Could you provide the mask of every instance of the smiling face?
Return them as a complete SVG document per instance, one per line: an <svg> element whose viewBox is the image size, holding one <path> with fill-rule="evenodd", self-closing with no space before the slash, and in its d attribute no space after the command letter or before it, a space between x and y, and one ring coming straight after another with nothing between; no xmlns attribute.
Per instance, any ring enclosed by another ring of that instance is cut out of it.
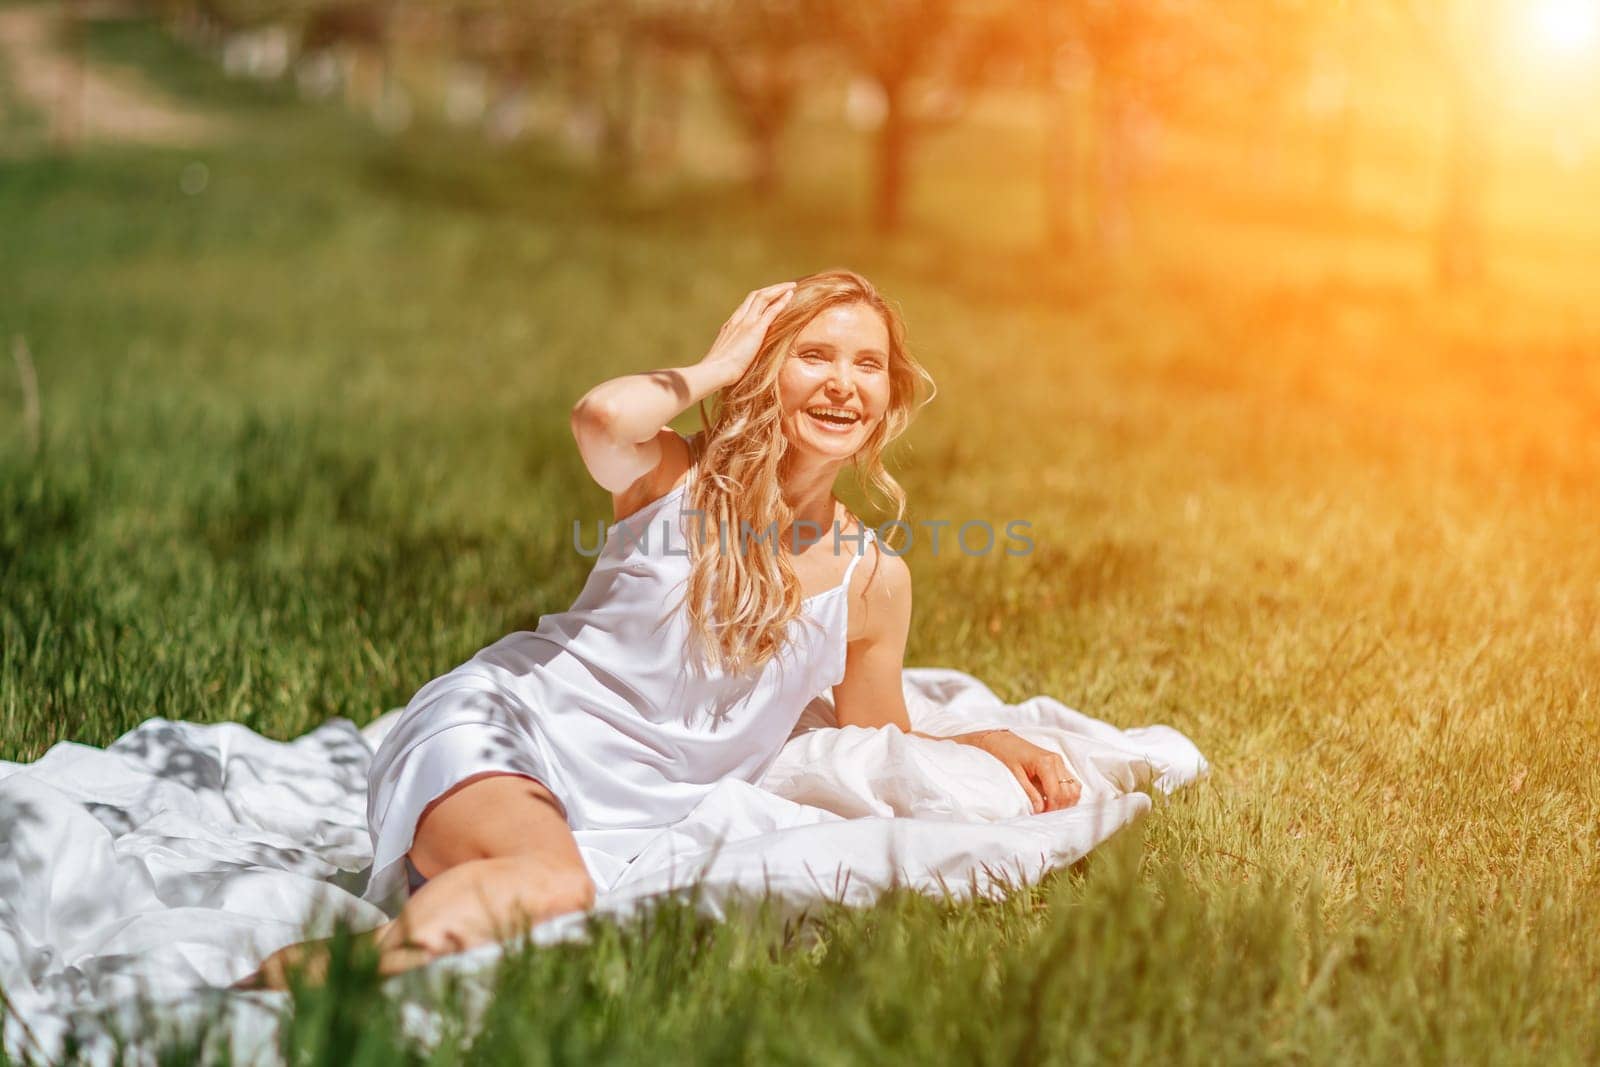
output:
<svg viewBox="0 0 1600 1067"><path fill-rule="evenodd" d="M879 313L867 304L853 303L826 307L801 330L779 372L778 381L783 431L793 447L823 457L847 460L866 444L891 402L888 329Z"/></svg>

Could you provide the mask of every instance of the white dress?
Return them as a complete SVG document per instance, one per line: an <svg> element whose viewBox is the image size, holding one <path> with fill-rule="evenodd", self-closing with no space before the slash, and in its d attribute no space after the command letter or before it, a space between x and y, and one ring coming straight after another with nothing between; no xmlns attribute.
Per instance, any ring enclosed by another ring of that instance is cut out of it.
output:
<svg viewBox="0 0 1600 1067"><path fill-rule="evenodd" d="M611 526L582 592L569 611L542 616L535 630L509 634L417 692L376 751L370 767L367 816L375 856L365 899L385 907L420 882L406 860L420 814L429 803L466 777L498 769L540 780L563 804L569 827L582 833L584 859L602 890L660 829L681 820L725 777L757 782L775 758L809 702L843 680L845 674L849 583L872 532L860 540L839 537L837 550L852 555L840 585L805 599L802 615L790 624L790 641L762 670L740 676L703 672L685 652L690 626L682 598L689 572L686 537L694 517L682 514L682 502L694 476L693 470L676 488ZM831 532L816 550L833 551Z"/></svg>

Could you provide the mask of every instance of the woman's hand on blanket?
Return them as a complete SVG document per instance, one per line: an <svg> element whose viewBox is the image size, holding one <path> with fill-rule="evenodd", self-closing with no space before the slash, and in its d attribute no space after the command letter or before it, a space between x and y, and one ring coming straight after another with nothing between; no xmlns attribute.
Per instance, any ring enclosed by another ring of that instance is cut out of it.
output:
<svg viewBox="0 0 1600 1067"><path fill-rule="evenodd" d="M1081 785L1059 754L1032 744L1008 730L998 729L956 736L954 740L982 749L1000 760L1015 776L1029 798L1035 814L1065 809L1077 803L1081 793Z"/></svg>

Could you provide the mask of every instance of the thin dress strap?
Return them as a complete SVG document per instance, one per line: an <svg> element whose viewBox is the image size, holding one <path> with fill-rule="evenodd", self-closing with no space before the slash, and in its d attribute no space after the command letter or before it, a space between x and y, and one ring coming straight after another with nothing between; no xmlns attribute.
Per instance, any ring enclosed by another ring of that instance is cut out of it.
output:
<svg viewBox="0 0 1600 1067"><path fill-rule="evenodd" d="M865 540L860 543L860 550L851 553L852 557L847 565L843 580L840 584L847 589L851 580L854 568L866 554L866 546L869 541L875 544L875 534L872 528L864 523L860 523ZM852 536L850 543L855 545L855 540Z"/></svg>

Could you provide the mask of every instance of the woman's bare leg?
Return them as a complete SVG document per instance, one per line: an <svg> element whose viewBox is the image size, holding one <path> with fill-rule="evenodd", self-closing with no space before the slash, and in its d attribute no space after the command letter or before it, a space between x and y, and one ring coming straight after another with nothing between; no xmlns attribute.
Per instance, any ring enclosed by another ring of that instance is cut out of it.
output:
<svg viewBox="0 0 1600 1067"><path fill-rule="evenodd" d="M523 775L494 773L467 779L430 804L419 819L409 855L413 865L428 880L409 900L396 918L365 934L379 950L379 973L397 974L437 958L510 936L535 923L568 912L587 910L594 902L594 888L557 799L545 786ZM327 939L288 946L269 957L254 974L235 987L286 989L288 969L305 967L309 978L320 981L325 970Z"/></svg>

